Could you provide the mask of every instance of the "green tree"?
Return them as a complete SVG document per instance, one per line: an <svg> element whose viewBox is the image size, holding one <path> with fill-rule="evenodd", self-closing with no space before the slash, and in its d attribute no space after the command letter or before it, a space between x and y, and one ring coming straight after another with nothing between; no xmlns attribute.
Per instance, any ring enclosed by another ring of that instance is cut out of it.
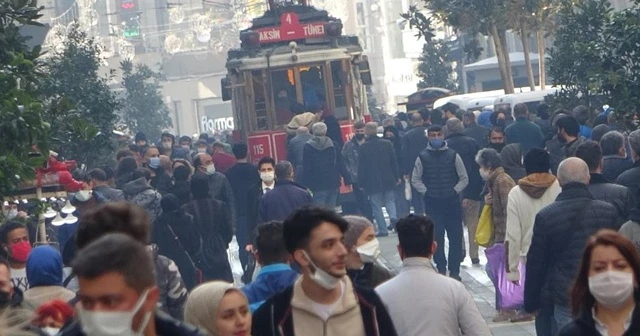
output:
<svg viewBox="0 0 640 336"><path fill-rule="evenodd" d="M101 49L94 39L90 37L77 24L73 24L68 31L61 51L52 53L45 66L50 76L43 81L41 88L46 101L50 104L45 117L51 125L52 147L66 158L73 159L92 167L113 163L113 155L117 144L112 138L112 132L118 119L116 112L121 104L108 85L108 77L104 77L99 74Z"/></svg>
<svg viewBox="0 0 640 336"><path fill-rule="evenodd" d="M505 92L514 93L514 86L506 38L506 33L508 28L508 20L504 20L508 15L508 0L423 0L425 4L425 9L420 9L415 6L410 6L409 12L400 15L409 21L411 27L420 31L420 35L425 37L427 43L433 35L433 19L423 14L423 10L430 12L434 19L455 29L458 34L471 37L470 41L474 41L477 34L490 35L494 43L497 58ZM468 46L464 45L466 50Z"/></svg>
<svg viewBox="0 0 640 336"><path fill-rule="evenodd" d="M446 44L440 40L432 40L424 45L422 54L419 59L420 63L418 70L418 76L422 79L417 85L418 89L433 87L445 88L453 91L457 90L457 84L453 77L453 61L449 57L450 53Z"/></svg>
<svg viewBox="0 0 640 336"><path fill-rule="evenodd" d="M154 71L145 65L137 65L134 70L134 64L130 61L123 61L120 66L123 73L122 85L125 89L126 94L121 111L124 122L132 132L137 132L141 131L145 133L149 139L159 139L163 130L172 126L172 121L169 114L169 110L163 100L161 90L160 80L162 77L160 73Z"/></svg>
<svg viewBox="0 0 640 336"><path fill-rule="evenodd" d="M48 156L48 137L49 125L42 119L43 104L39 100L38 87L42 73L40 60L41 50L39 46L31 49L27 45L28 38L21 35L19 29L25 25L41 25L35 21L42 16L38 13L42 8L35 8L35 1L17 0L5 0L0 2L0 198L10 193L22 181L32 179L35 175L35 168L43 163L43 158ZM42 155L37 158L31 158L30 153L36 148L46 155Z"/></svg>
<svg viewBox="0 0 640 336"><path fill-rule="evenodd" d="M611 24L613 10L608 0L581 0L577 1L563 0L560 5L557 17L557 29L553 46L549 51L548 70L550 75L553 79L553 85L563 87L560 93L556 95L555 103L552 99L552 105L569 104L581 104L590 105L592 98L597 98L595 104L600 104L602 99L596 97L601 96L603 80L608 76L607 64L612 62L603 63L603 56L608 53L605 49L605 42L608 38L604 29ZM605 57L611 59L616 58L613 54ZM564 105L568 108L573 105Z"/></svg>

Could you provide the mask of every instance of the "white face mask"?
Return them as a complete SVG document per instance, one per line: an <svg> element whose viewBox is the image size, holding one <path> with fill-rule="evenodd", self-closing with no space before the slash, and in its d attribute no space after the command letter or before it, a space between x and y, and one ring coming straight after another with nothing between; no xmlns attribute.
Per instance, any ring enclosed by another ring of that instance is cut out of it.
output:
<svg viewBox="0 0 640 336"><path fill-rule="evenodd" d="M357 251L360 257L364 263L373 263L377 259L381 252L379 242L376 238L370 241L358 247L357 246Z"/></svg>
<svg viewBox="0 0 640 336"><path fill-rule="evenodd" d="M118 311L114 312L96 311L87 311L80 305L78 311L83 332L87 335L96 336L141 336L145 329L151 318L151 312L146 313L137 332L132 330L133 319L136 313L140 310L146 299L149 291L147 289L139 299L134 307L131 311Z"/></svg>
<svg viewBox="0 0 640 336"><path fill-rule="evenodd" d="M18 210L16 209L12 209L10 210L5 212L6 219L8 219L9 220L14 218L17 217L18 213Z"/></svg>
<svg viewBox="0 0 640 336"><path fill-rule="evenodd" d="M589 277L589 290L599 304L611 309L617 309L623 306L629 298L633 295L634 291L633 274L624 272L612 271L608 271Z"/></svg>
<svg viewBox="0 0 640 336"><path fill-rule="evenodd" d="M274 181L275 177L275 173L273 172L261 172L260 175L261 180L268 183Z"/></svg>
<svg viewBox="0 0 640 336"><path fill-rule="evenodd" d="M58 334L60 330L60 328L46 327L41 328L41 330L46 334L52 336L54 336Z"/></svg>
<svg viewBox="0 0 640 336"><path fill-rule="evenodd" d="M88 201L91 197L92 195L92 191L90 190L82 190L75 194L75 198L80 202L84 202Z"/></svg>
<svg viewBox="0 0 640 336"><path fill-rule="evenodd" d="M480 174L480 175L484 181L488 180L488 179L490 175L490 172L491 171L480 168L479 172Z"/></svg>
<svg viewBox="0 0 640 336"><path fill-rule="evenodd" d="M209 175L213 175L216 171L214 164L211 164L206 167L206 174Z"/></svg>
<svg viewBox="0 0 640 336"><path fill-rule="evenodd" d="M200 153L206 153L206 150L208 149L204 148L197 148L197 152Z"/></svg>
<svg viewBox="0 0 640 336"><path fill-rule="evenodd" d="M168 149L167 150L172 148L172 143L170 142L163 142L162 145L164 149Z"/></svg>
<svg viewBox="0 0 640 336"><path fill-rule="evenodd" d="M311 279L317 284L322 287L328 290L331 290L336 288L340 281L340 278L337 278L321 269L315 265L306 251L302 251L311 264L315 270L311 275Z"/></svg>

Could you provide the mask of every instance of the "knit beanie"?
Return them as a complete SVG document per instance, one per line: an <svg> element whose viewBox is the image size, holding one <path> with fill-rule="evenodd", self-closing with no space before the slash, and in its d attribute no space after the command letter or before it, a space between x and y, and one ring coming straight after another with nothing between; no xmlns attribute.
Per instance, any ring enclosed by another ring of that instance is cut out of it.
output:
<svg viewBox="0 0 640 336"><path fill-rule="evenodd" d="M347 231L345 232L344 241L345 249L350 250L355 245L358 239L362 234L368 227L373 227L373 224L367 219L363 217L359 216L344 216L344 219L348 222L349 226Z"/></svg>
<svg viewBox="0 0 640 336"><path fill-rule="evenodd" d="M550 162L550 157L549 153L545 150L538 148L533 148L525 155L524 160L524 165L527 175L534 173L548 173L551 167Z"/></svg>
<svg viewBox="0 0 640 336"><path fill-rule="evenodd" d="M141 141L142 140L147 141L147 137L146 137L145 133L141 132L138 132L135 136L135 142Z"/></svg>

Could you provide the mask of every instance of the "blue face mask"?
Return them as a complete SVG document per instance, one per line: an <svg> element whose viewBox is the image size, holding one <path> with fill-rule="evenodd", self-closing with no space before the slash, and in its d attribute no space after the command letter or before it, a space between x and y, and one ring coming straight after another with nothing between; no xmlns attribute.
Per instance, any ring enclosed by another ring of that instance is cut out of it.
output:
<svg viewBox="0 0 640 336"><path fill-rule="evenodd" d="M443 146L444 140L440 139L434 139L430 140L431 147L435 149L439 149Z"/></svg>
<svg viewBox="0 0 640 336"><path fill-rule="evenodd" d="M153 169L158 169L156 168L160 167L160 158L158 157L153 157L149 159L149 167Z"/></svg>

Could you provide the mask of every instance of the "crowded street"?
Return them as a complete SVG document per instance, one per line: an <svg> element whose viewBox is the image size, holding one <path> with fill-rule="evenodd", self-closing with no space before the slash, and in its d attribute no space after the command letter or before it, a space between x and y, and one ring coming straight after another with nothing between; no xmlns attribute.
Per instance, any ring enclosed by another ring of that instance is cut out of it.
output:
<svg viewBox="0 0 640 336"><path fill-rule="evenodd" d="M41 0L0 0L0 336L640 336L640 19L640 0Z"/></svg>

